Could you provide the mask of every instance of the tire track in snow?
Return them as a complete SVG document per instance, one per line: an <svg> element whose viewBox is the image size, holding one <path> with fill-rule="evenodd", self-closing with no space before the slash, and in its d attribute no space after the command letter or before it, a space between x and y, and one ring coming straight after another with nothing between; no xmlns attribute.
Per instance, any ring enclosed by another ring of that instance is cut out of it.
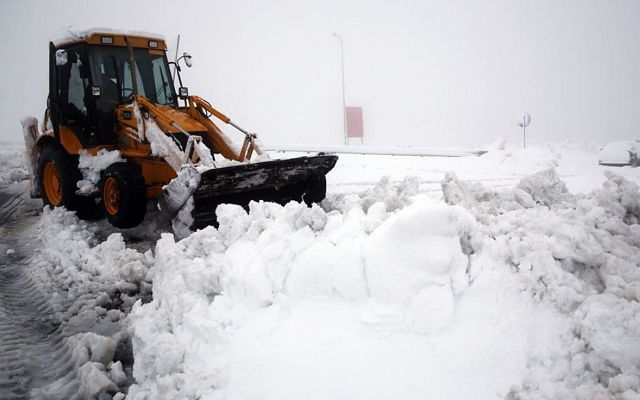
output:
<svg viewBox="0 0 640 400"><path fill-rule="evenodd" d="M6 229L10 228L10 224L16 212L25 202L23 193L18 193L8 194L4 192L0 190L0 226Z"/></svg>
<svg viewBox="0 0 640 400"><path fill-rule="evenodd" d="M78 384L71 352L61 331L59 322L54 319L54 313L47 300L27 273L29 248L20 239L26 220L18 213L25 201L26 193L10 193L0 190L0 251L6 254L0 254L0 400L8 399L55 398L72 398ZM41 391L36 390L56 381L54 392Z"/></svg>

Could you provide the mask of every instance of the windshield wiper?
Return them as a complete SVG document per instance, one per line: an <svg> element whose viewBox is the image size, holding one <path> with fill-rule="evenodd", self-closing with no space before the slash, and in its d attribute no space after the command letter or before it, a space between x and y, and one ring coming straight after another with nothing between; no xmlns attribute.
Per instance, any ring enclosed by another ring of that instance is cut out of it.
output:
<svg viewBox="0 0 640 400"><path fill-rule="evenodd" d="M167 79L166 80L162 70L158 64L158 71L163 82L160 88L156 91L155 96L156 101L158 100L158 96L160 92L164 90L165 104L169 103L169 97L166 92L165 88L167 87L169 83ZM159 100L158 103L160 103Z"/></svg>

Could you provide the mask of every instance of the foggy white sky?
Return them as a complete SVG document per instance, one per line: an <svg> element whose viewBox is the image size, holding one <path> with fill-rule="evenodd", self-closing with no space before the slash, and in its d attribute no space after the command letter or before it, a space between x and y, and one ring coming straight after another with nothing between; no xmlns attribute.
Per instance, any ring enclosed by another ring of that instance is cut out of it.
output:
<svg viewBox="0 0 640 400"><path fill-rule="evenodd" d="M155 31L166 35L173 55L176 34L182 34L180 50L192 53L195 66L182 74L191 93L200 95L241 125L259 133L264 142L340 144L343 139L339 41L331 33L338 32L344 39L347 104L364 106L365 143L373 145L478 146L502 137L515 143L522 133L515 123L516 114L527 110L533 117L527 136L536 141L556 141L575 138L604 142L623 137L640 136L640 0L461 1L284 1L66 1L0 1L0 33L4 39L0 65L4 91L0 113L0 141L21 142L20 118L28 114L41 119L48 90L48 39L61 27L69 25L120 27Z"/></svg>

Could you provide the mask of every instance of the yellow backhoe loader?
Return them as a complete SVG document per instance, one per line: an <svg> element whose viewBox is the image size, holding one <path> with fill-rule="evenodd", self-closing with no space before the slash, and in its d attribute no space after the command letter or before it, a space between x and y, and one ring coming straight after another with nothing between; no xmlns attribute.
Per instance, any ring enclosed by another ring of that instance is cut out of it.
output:
<svg viewBox="0 0 640 400"><path fill-rule="evenodd" d="M73 209L83 219L105 214L111 224L120 228L134 227L144 219L148 199L157 199L162 210L174 218L178 213L189 214L190 229L196 229L216 223L215 210L220 203L232 203L247 206L250 200L274 201L283 204L290 201L320 202L326 195L326 175L335 165L337 156L324 154L271 161L264 152L256 135L241 128L203 99L189 94L180 77L180 60L190 66L191 57L186 53L175 62L167 62L165 39L156 35L94 28L50 42L49 73L49 95L44 120L39 128L34 117L23 120L25 140L31 163L31 196L42 197L45 204ZM79 159L86 164L117 151L117 162L93 168L99 178L90 190L81 190L81 183L86 183L92 170L79 168ZM244 135L242 146L237 146L216 126L211 117L233 126ZM171 63L177 71L180 84L177 95L170 70Z"/></svg>

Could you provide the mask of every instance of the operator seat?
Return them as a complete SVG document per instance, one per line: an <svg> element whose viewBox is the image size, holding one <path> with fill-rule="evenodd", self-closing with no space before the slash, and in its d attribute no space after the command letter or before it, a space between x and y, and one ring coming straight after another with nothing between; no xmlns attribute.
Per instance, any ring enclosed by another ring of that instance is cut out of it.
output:
<svg viewBox="0 0 640 400"><path fill-rule="evenodd" d="M101 74L100 86L101 90L100 97L97 102L97 133L100 144L112 144L116 143L118 139L118 134L114 131L115 119L114 110L120 103L120 91L114 77L112 77L107 74Z"/></svg>

